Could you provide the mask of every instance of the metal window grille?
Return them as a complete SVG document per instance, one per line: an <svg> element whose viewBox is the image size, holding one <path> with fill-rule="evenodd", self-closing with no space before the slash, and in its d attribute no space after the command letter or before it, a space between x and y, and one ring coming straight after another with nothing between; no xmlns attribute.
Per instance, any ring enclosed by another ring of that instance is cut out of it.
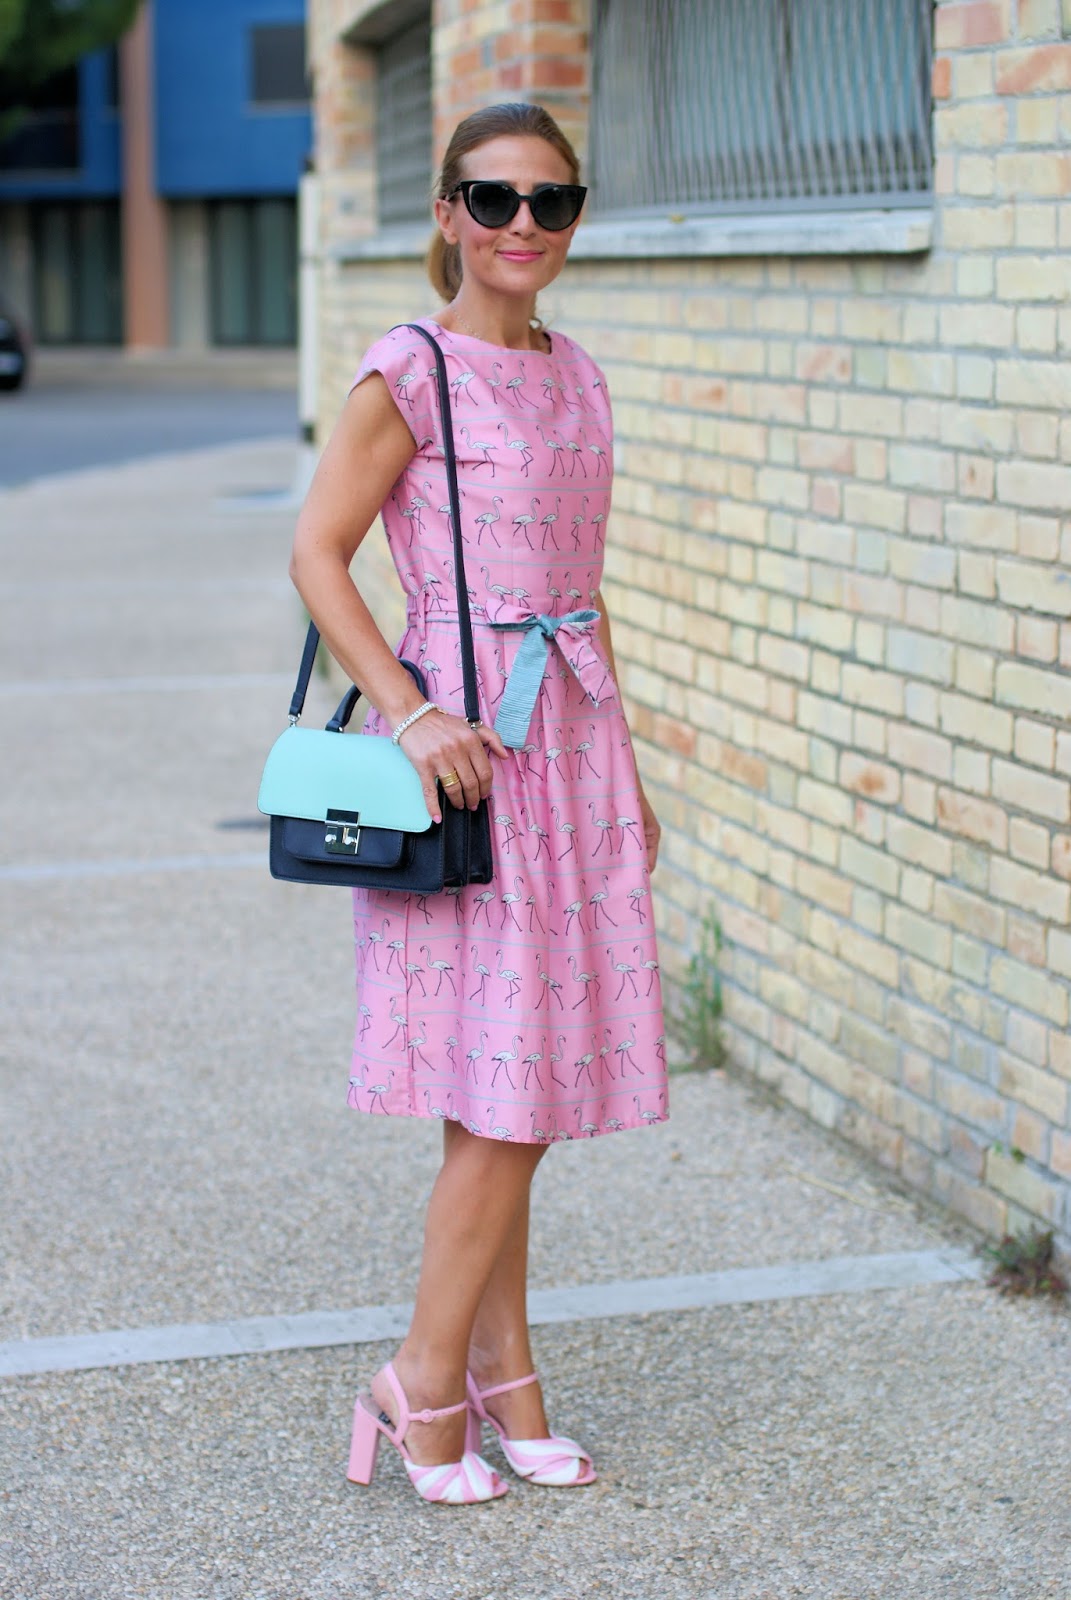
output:
<svg viewBox="0 0 1071 1600"><path fill-rule="evenodd" d="M307 101L309 97L305 50L305 27L303 23L260 25L250 29L252 101L257 104L299 104Z"/></svg>
<svg viewBox="0 0 1071 1600"><path fill-rule="evenodd" d="M381 227L428 219L432 158L431 12L429 6L422 17L384 42L377 50L377 113L376 130L378 197L378 220Z"/></svg>
<svg viewBox="0 0 1071 1600"><path fill-rule="evenodd" d="M593 37L594 81L592 132L594 205L601 212L651 212L688 204L710 212L916 203L932 190L931 77L933 0L596 0Z"/></svg>

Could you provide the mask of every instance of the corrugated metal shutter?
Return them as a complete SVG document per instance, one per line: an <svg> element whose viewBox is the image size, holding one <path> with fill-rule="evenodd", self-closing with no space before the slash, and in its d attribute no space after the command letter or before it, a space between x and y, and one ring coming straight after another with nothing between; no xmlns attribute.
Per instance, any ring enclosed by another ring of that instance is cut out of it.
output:
<svg viewBox="0 0 1071 1600"><path fill-rule="evenodd" d="M378 220L381 227L427 219L430 215L432 128L431 80L431 16L429 7L426 16L386 41L377 51L377 126Z"/></svg>
<svg viewBox="0 0 1071 1600"><path fill-rule="evenodd" d="M932 189L932 0L596 0L594 33L593 206L603 212L662 212L684 204L711 211L915 203Z"/></svg>

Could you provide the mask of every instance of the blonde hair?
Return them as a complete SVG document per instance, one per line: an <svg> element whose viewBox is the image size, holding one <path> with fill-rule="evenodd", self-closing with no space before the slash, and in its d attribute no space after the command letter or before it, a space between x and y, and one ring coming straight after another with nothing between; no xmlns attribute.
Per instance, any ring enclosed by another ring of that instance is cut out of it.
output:
<svg viewBox="0 0 1071 1600"><path fill-rule="evenodd" d="M487 142L500 137L534 137L545 141L561 155L569 167L573 183L579 182L580 166L574 147L553 118L542 106L522 102L493 105L474 112L458 125L449 142L433 192L435 198L447 198L464 178L463 163L466 157ZM453 300L462 286L462 265L459 245L448 243L437 228L430 242L426 260L429 278L437 293L446 302Z"/></svg>

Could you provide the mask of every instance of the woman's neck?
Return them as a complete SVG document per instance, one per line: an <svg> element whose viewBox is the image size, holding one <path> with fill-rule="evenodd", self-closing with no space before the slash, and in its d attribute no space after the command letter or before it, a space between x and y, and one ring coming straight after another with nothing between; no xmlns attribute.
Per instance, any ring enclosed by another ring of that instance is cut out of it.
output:
<svg viewBox="0 0 1071 1600"><path fill-rule="evenodd" d="M446 327L470 335L490 344L518 350L546 350L547 341L541 332L530 327L535 308L534 301L529 304L497 300L488 303L462 291L444 310L441 320Z"/></svg>

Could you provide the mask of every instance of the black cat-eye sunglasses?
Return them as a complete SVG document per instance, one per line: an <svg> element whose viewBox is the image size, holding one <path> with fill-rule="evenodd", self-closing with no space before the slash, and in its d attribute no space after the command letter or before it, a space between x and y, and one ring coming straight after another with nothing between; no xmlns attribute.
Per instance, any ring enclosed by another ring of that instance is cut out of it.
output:
<svg viewBox="0 0 1071 1600"><path fill-rule="evenodd" d="M492 229L506 226L516 215L523 200L528 202L533 220L541 228L547 231L561 231L572 225L580 214L587 191L586 186L548 183L537 185L531 194L521 194L507 182L486 180L465 180L457 185L445 198L450 199L461 193L468 212L479 225Z"/></svg>

